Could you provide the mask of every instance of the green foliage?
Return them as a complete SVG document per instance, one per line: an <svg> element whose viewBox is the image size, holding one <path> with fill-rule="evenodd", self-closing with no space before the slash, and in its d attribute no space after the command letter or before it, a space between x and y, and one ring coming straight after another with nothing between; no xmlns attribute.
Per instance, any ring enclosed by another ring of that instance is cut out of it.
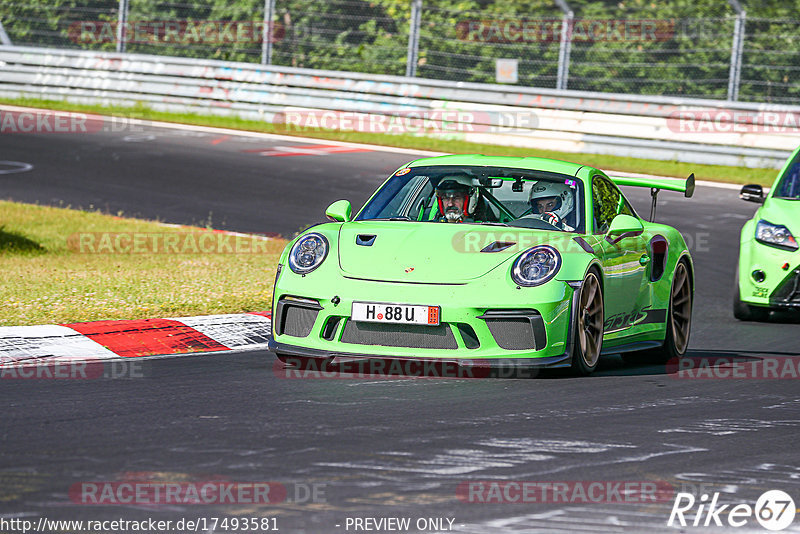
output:
<svg viewBox="0 0 800 534"><path fill-rule="evenodd" d="M90 20L96 21L117 19L118 0L0 0L0 21L14 44L28 44L40 46L65 46L74 47L78 46L70 34L71 28L81 21Z"/></svg>
<svg viewBox="0 0 800 534"><path fill-rule="evenodd" d="M575 14L568 83L570 89L606 92L723 98L727 96L735 13L726 0L567 0ZM424 0L420 36L418 76L459 81L495 83L495 59L510 58L519 60L519 86L556 87L562 13L552 0ZM411 0L276 0L273 33L273 61L276 65L399 75L405 74ZM800 95L800 40L795 39L800 0L742 1L747 11L745 46L742 67L741 100L794 103ZM14 43L115 50L115 42L75 42L69 30L79 20L115 21L118 0L0 0L0 18ZM189 0L185 2L163 2L155 0L130 0L129 21L213 21L261 24L264 16L264 0ZM188 39L130 43L126 50L133 52L252 62L261 62L262 46L258 39L213 42ZM523 36L509 31L522 25L531 30ZM602 29L594 35L587 29L598 26ZM642 38L643 28L649 28L651 33Z"/></svg>

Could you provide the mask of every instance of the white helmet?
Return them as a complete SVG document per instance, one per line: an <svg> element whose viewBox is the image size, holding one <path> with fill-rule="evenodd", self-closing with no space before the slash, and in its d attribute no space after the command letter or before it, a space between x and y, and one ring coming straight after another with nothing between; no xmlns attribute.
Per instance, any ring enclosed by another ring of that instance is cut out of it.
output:
<svg viewBox="0 0 800 534"><path fill-rule="evenodd" d="M457 215L453 214L452 220L460 220L464 217L470 217L474 215L478 202L479 193L472 182L472 178L468 174L461 173L459 174L447 175L442 177L436 187L437 200L441 215L447 216L444 209L442 197L451 194L461 193L466 197L463 209L463 213ZM451 220L450 216L447 220Z"/></svg>
<svg viewBox="0 0 800 534"><path fill-rule="evenodd" d="M534 183L530 190L529 201L533 214L540 214L536 202L538 200L548 198L557 198L556 206L548 212L555 214L562 221L573 211L574 205L574 194L570 187L565 184L546 181L539 181Z"/></svg>

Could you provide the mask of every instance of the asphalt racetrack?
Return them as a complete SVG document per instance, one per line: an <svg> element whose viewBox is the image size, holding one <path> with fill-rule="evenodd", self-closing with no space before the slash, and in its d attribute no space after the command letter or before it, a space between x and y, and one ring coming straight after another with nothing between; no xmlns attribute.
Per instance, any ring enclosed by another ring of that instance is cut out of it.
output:
<svg viewBox="0 0 800 534"><path fill-rule="evenodd" d="M149 360L145 378L122 380L0 380L0 517L90 520L273 517L281 533L356 532L354 519L411 518L410 532L637 532L665 530L674 499L635 503L610 496L604 503L554 498L551 502L487 503L456 493L463 483L479 481L565 482L572 487L597 481L652 482L698 495L719 492L719 504L751 504L766 490L783 489L800 505L800 380L796 379L678 379L661 365L626 366L618 356L606 357L593 377L576 379L554 371L533 379L284 379L274 368L274 357L267 352ZM384 178L414 155L376 151L338 152L324 141L273 140L147 127L135 133L3 135L0 159L34 166L26 172L0 173L0 197L27 202L90 208L184 224L212 223L217 228L288 236L322 219L325 206L345 197L358 207ZM800 364L800 325L794 317L780 317L768 323L741 323L731 316L731 294L740 228L757 206L740 201L734 189L699 187L693 199L662 191L657 219L681 229L694 256L697 283L690 356L776 358ZM79 505L69 489L83 482L118 482L132 479L161 482L226 481L282 483L287 499L269 504ZM649 214L649 191L625 190L641 214ZM752 517L740 531L764 531ZM427 522L417 531L417 519L442 518L442 523ZM683 532L702 532L704 527L687 526ZM800 518L785 531L800 531ZM0 171L15 166L0 162Z"/></svg>

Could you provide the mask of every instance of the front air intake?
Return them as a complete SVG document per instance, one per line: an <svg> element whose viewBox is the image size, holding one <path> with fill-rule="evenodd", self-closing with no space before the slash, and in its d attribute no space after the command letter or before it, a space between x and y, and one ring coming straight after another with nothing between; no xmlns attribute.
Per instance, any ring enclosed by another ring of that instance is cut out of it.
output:
<svg viewBox="0 0 800 534"><path fill-rule="evenodd" d="M294 297L284 297L278 301L273 319L274 323L275 335L287 335L295 337L305 337L309 335L317 318L318 313L322 308L316 300Z"/></svg>
<svg viewBox="0 0 800 534"><path fill-rule="evenodd" d="M536 310L490 310L477 318L484 319L497 345L506 350L540 350L546 347L546 333L541 315Z"/></svg>
<svg viewBox="0 0 800 534"><path fill-rule="evenodd" d="M431 326L396 324L385 324L353 321L346 321L341 341L344 343L425 349L458 349L455 338L448 324L442 324L435 326Z"/></svg>
<svg viewBox="0 0 800 534"><path fill-rule="evenodd" d="M781 306L800 307L800 268L795 270L781 282L770 298L770 304Z"/></svg>

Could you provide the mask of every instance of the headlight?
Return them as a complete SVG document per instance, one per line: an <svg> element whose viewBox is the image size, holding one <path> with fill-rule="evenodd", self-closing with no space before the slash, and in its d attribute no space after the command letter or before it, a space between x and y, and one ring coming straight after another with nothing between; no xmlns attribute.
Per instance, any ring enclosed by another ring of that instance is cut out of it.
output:
<svg viewBox="0 0 800 534"><path fill-rule="evenodd" d="M759 242L767 245L789 250L798 250L798 245L795 239L787 227L782 225L775 225L764 220L760 220L757 225L755 238Z"/></svg>
<svg viewBox="0 0 800 534"><path fill-rule="evenodd" d="M290 252L289 257L289 265L291 270L298 274L305 274L310 272L317 268L325 259L327 255L329 247L327 239L323 235L316 233L311 233L302 237L295 243Z"/></svg>
<svg viewBox="0 0 800 534"><path fill-rule="evenodd" d="M518 257L514 263L511 272L511 276L513 281L520 286L530 287L540 285L552 279L558 271L561 265L561 257L557 250L549 246L537 246L528 250Z"/></svg>

